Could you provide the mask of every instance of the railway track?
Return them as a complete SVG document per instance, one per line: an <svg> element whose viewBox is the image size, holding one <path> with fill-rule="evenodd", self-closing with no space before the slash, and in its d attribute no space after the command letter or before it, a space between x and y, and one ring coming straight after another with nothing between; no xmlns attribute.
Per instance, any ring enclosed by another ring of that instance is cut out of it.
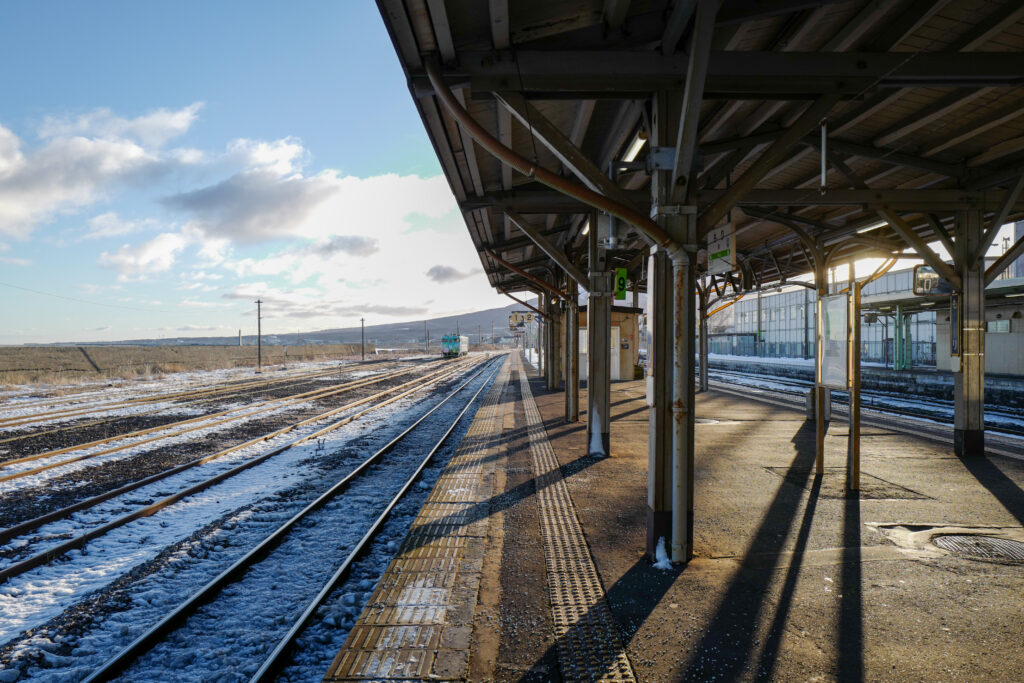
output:
<svg viewBox="0 0 1024 683"><path fill-rule="evenodd" d="M437 361L429 365L405 368L363 379L301 393L278 399L270 399L256 404L177 421L89 442L10 459L0 463L0 482L22 478L74 463L96 458L143 445L252 418L258 415L310 401L319 400L389 380L416 370L438 366L444 361ZM82 454L45 464L16 471L10 471L11 466L52 458L63 454L95 447L121 440L130 440L130 442L98 451ZM140 438L158 432L167 432L148 438Z"/></svg>
<svg viewBox="0 0 1024 683"><path fill-rule="evenodd" d="M913 397L913 405L908 405L908 396L895 396L887 393L861 390L862 408L904 416L921 418L942 422L952 422L952 405L946 402ZM770 375L754 375L711 368L708 375L711 379L731 385L765 389L798 397L801 401L813 384L808 381ZM1024 428L1016 427L1006 421L1020 418L1020 414L1004 410L997 406L985 405L986 430L1015 435L1024 435ZM847 392L832 390L834 404L845 405L847 401Z"/></svg>
<svg viewBox="0 0 1024 683"><path fill-rule="evenodd" d="M67 419L93 414L157 403L177 402L186 399L190 401L197 399L204 401L215 397L221 400L237 395L250 393L255 389L264 388L287 383L307 383L320 378L395 363L386 361L355 367L347 366L285 377L251 380L191 390L152 395L124 400L108 400L93 404L7 417L0 417L0 429L8 429L21 426ZM132 414L133 418L150 415L167 409L163 407L152 411ZM99 419L91 424L95 424L117 418ZM8 438L0 442L0 444L13 439ZM12 406L19 409L26 406ZM72 427L84 426L79 423Z"/></svg>
<svg viewBox="0 0 1024 683"><path fill-rule="evenodd" d="M69 433L79 432L87 439L89 433L101 428L106 432L110 429L119 430L119 423L131 423L159 421L161 415L173 421L173 413L186 409L191 410L200 410L207 406L225 402L238 397L250 397L283 398L275 395L283 391L293 391L302 386L328 379L333 375L360 371L351 368L342 371L323 373L309 373L267 383L260 383L251 387L244 387L224 393L202 396L141 412L122 413L89 419L70 419L70 424L59 424L50 427L47 420L42 420L38 429L31 429L31 425L26 425L31 431L21 431L13 426L14 435L0 439L0 446L11 444L6 450L23 450L34 441L63 433L62 441L66 441ZM389 364L381 362L361 367L370 368ZM95 412L104 412L102 408Z"/></svg>
<svg viewBox="0 0 1024 683"><path fill-rule="evenodd" d="M901 415L862 405L862 425L892 430L924 438L946 445L953 444L952 425L939 423L929 418L922 418L915 415ZM712 390L721 391L750 399L791 408L803 409L805 405L803 397L794 393L774 392L751 392L745 385L734 384L730 385L723 380L711 387ZM986 452L1011 458L1024 460L1024 445L1016 433L993 430L986 430ZM848 418L848 410L844 404L833 407L833 417ZM748 389L742 392L739 387Z"/></svg>
<svg viewBox="0 0 1024 683"><path fill-rule="evenodd" d="M34 552L31 556L0 568L0 584L35 568L51 563L72 550L83 548L87 543L135 520L150 516L183 499L206 490L301 444L325 435L363 416L446 380L478 363L474 358L453 363L441 363L442 367L429 374L335 408L209 455L198 457L183 464L12 526L0 532L0 543L9 543L17 539L24 541L20 549L22 555ZM43 540L23 537L47 524L68 518L73 514L91 509L114 498L216 460L236 451L252 447L300 428L324 421L342 413L348 413L342 418L281 445L275 447L196 483L192 483L151 503L138 507L111 520L75 531L69 539L67 530L61 530L56 543L47 546ZM369 403L373 404L353 413L347 412Z"/></svg>
<svg viewBox="0 0 1024 683"><path fill-rule="evenodd" d="M264 573L276 571L270 566L275 562L286 566L278 571L287 571L288 560L300 551L286 549L289 542L301 549L301 540L291 537L304 524L323 525L342 524L348 508L338 499L359 480L373 477L386 478L380 471L374 474L373 466L420 430L428 418L464 391L478 376L495 366L491 374L472 395L411 473L391 496L383 508L369 524L323 583L304 600L305 606L282 634L271 639L264 646L261 660L250 681L270 681L287 662L297 639L319 608L345 578L353 564L382 529L390 514L408 493L436 454L443 446L502 365L498 362L488 364L453 390L440 402L317 498L270 533L257 545L183 602L119 653L95 670L85 681L92 683L111 680L128 672L131 666L166 640L171 633L183 627L202 607L211 605L226 593L225 589L231 585L243 591L245 580L257 565ZM242 599L243 604L259 599L259 595ZM217 617L207 617L211 621L216 628Z"/></svg>
<svg viewBox="0 0 1024 683"><path fill-rule="evenodd" d="M22 401L15 397L11 397L3 401L8 409L44 408L80 402L86 402L96 396L102 396L108 392L106 388L99 390L88 386L78 387L65 387L70 393L58 396L52 396L33 401L29 400ZM241 379L230 379L212 382L198 389L237 386L241 386L298 377L314 371L300 369L276 372L273 380L269 380L264 377L248 377ZM138 393L141 388L124 383L114 390L123 393ZM163 380L151 380L153 384Z"/></svg>

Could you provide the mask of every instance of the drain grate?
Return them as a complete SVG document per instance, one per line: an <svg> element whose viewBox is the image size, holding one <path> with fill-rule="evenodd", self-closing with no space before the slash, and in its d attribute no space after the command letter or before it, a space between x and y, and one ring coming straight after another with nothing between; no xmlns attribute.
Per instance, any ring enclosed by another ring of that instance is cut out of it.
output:
<svg viewBox="0 0 1024 683"><path fill-rule="evenodd" d="M951 534L938 536L933 540L934 544L946 550L976 559L1005 562L1024 563L1024 543L1018 541L982 535L966 534Z"/></svg>

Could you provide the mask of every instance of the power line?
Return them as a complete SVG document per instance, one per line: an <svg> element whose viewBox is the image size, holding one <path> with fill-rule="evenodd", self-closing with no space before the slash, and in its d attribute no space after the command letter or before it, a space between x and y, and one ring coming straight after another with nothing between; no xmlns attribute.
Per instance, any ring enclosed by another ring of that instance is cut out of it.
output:
<svg viewBox="0 0 1024 683"><path fill-rule="evenodd" d="M11 284L10 283L0 282L0 286L3 286L31 293L75 302L104 307L111 308L135 311L168 313L172 312L162 309L134 307L130 306L92 301L33 289Z"/></svg>

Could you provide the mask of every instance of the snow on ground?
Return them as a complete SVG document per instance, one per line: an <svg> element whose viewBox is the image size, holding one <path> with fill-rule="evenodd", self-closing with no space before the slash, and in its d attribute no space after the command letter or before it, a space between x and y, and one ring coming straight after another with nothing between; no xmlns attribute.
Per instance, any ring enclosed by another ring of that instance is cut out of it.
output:
<svg viewBox="0 0 1024 683"><path fill-rule="evenodd" d="M220 431L230 429L256 420L307 407L309 403L297 403L266 410L253 409L251 405L230 409L234 411L248 410L229 423L202 428L172 436L159 436L163 433L172 432L179 427L170 426L165 430L81 449L77 449L46 458L3 466L3 474L11 474L32 469L37 467L94 453L100 453L124 444L139 443L137 446L57 467L35 474L16 479L0 482L0 494L30 487L37 487L52 479L71 473L85 470L109 462L130 458L153 448L187 443ZM190 428L204 425L204 421L185 426ZM210 418L210 423L229 416ZM160 442L146 443L158 436Z"/></svg>
<svg viewBox="0 0 1024 683"><path fill-rule="evenodd" d="M0 644L22 630L60 613L71 602L108 583L116 576L153 557L165 546L186 537L209 521L300 481L308 475L299 465L316 452L317 443L310 442L291 449L200 493L162 510L152 516L134 521L68 554L69 561L49 564L12 579L0 586ZM54 545L66 539L53 539L54 535L86 529L110 521L117 516L228 469L252 457L325 426L321 424L307 426L259 445L250 447L107 501L97 508L75 514L72 518L48 524L31 534L51 539ZM387 416L397 417L415 402L406 399L342 427L324 436L324 446L339 447L359 433ZM41 544L35 551L45 550ZM9 546L19 543L17 538Z"/></svg>
<svg viewBox="0 0 1024 683"><path fill-rule="evenodd" d="M113 382L109 380L97 380L83 384L88 389L82 390L83 385L40 385L18 386L18 394L4 398L0 406L0 419L36 413L45 410L55 410L99 406L176 392L224 387L245 380L260 379L251 368L233 368L229 369L189 371L171 374L161 378ZM352 361L318 361L294 364L286 371L264 370L265 379L288 379L301 374L351 365ZM39 392L73 390L66 396L39 399ZM98 404L94 403L98 397L104 399Z"/></svg>
<svg viewBox="0 0 1024 683"><path fill-rule="evenodd" d="M920 397L903 398L886 394L862 391L861 400L862 408L884 411L898 412L906 417L917 417L948 426L952 423L954 416L954 408L951 403ZM742 373L710 369L709 378L728 384L745 387L759 393L784 393L801 396L812 386L811 382L788 378L775 378L765 375L747 375ZM990 406L986 406L985 423L989 426L1005 429L1024 430L1024 416L1019 417L1011 414L994 412ZM832 390L833 399L845 404L847 398L846 392ZM916 416L905 414L911 410Z"/></svg>
<svg viewBox="0 0 1024 683"><path fill-rule="evenodd" d="M180 543L163 554L161 567L128 585L116 611L99 615L84 634L56 636L53 623L15 644L14 664L34 681L79 680L260 541L270 531L436 404L436 400L418 402L407 399L348 425L323 445L308 444L275 458L231 480L246 478L228 489L217 486L183 509L176 505L147 520L149 524L124 527L117 540L108 536L91 543L87 554L55 566L50 577L39 575L0 587L0 614L35 606L33 613L0 623L0 643L27 626L54 616L114 578L109 563L88 558L131 554L131 561L114 562L121 570L155 556L159 549L176 540ZM427 436L439 436L444 427L424 426L426 433L405 449L386 456L386 466L371 468L373 474L342 496L342 501L323 510L281 548L280 560L244 580L260 597L233 586L226 591L227 602L212 604L193 627L214 615L213 633L175 636L128 677L132 681L167 680L169 667L175 676L207 681L230 672L229 680L239 680L239 667L255 670L259 656L275 644L266 640L268 632L281 636L291 623L287 611L299 612L326 577L385 504L380 490L399 487L425 453ZM379 540L322 611L332 635L314 634L316 672L302 680L318 680L365 603L441 469L471 422L472 410L408 501L398 507ZM457 398L428 418L428 424L442 423L463 407ZM197 525L226 514L223 521L199 536L187 537ZM494 377L487 371L462 391L471 392ZM47 588L46 579L52 580L50 597L35 600L27 594Z"/></svg>

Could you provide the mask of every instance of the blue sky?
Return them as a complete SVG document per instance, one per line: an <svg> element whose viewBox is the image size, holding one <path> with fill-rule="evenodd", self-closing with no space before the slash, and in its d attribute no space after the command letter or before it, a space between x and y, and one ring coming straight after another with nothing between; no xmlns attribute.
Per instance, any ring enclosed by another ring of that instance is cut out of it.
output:
<svg viewBox="0 0 1024 683"><path fill-rule="evenodd" d="M392 46L373 2L30 2L5 4L0 40L0 202L0 344L226 334L255 327L253 298L266 300L264 331L288 332L356 324L362 315L371 323L423 318L505 304L487 285L457 209L413 105Z"/></svg>

